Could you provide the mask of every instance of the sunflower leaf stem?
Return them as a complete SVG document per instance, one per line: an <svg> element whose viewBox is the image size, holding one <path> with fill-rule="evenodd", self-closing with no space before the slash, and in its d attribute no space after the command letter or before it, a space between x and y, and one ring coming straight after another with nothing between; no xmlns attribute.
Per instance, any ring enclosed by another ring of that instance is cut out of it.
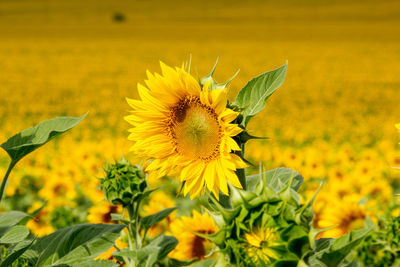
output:
<svg viewBox="0 0 400 267"><path fill-rule="evenodd" d="M1 202L5 188L9 175L11 172L11 171L15 165L17 163L13 160L12 159L9 165L5 175L2 181L0 191L0 202Z"/></svg>

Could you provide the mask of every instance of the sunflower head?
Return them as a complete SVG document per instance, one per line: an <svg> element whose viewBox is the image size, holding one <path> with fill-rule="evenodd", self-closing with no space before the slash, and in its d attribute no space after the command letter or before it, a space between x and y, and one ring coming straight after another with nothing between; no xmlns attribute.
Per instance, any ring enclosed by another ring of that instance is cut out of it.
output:
<svg viewBox="0 0 400 267"><path fill-rule="evenodd" d="M256 228L251 232L244 235L247 243L246 248L247 253L250 258L255 262L269 263L274 259L278 258L278 255L272 247L278 245L278 235L274 229L275 228L268 228L264 229Z"/></svg>
<svg viewBox="0 0 400 267"><path fill-rule="evenodd" d="M236 169L247 167L242 159L233 152L241 150L233 137L239 134L243 130L234 122L239 113L227 107L227 91L225 87L218 87L212 86L212 80L204 81L204 84L200 83L183 68L172 68L161 63L162 75L147 73L148 78L145 82L147 86L138 85L140 100L128 99L128 103L133 109L132 114L124 118L132 125L129 137L134 143L131 149L137 156L151 162L146 169L149 174L149 179L158 178L164 176L175 176L184 183L184 194L190 194L191 199L202 193L205 187L218 197L220 191L228 196L228 182L241 189L241 185L235 173Z"/></svg>
<svg viewBox="0 0 400 267"><path fill-rule="evenodd" d="M208 235L216 233L218 229L211 216L207 213L201 214L197 211L193 211L193 217L182 216L171 223L171 233L179 240L177 247L168 256L182 260L188 260L196 258L199 260L210 257L215 246L211 241L197 234L203 234Z"/></svg>

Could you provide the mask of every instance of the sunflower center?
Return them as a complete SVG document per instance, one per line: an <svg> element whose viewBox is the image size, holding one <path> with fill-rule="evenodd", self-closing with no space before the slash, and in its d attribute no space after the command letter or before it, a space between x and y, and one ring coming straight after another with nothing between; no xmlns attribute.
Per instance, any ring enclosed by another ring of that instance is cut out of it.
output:
<svg viewBox="0 0 400 267"><path fill-rule="evenodd" d="M214 158L218 155L221 138L221 128L219 124L217 115L213 109L201 103L199 97L187 96L176 105L171 111L170 119L168 125L168 132L175 146L178 153L193 158L201 159L206 161Z"/></svg>
<svg viewBox="0 0 400 267"><path fill-rule="evenodd" d="M192 241L192 245L191 258L197 258L200 260L202 259L211 252L214 246L213 243L206 239L198 236L196 235ZM211 231L207 231L201 230L203 231L199 231L199 233L207 234L211 234L215 232Z"/></svg>

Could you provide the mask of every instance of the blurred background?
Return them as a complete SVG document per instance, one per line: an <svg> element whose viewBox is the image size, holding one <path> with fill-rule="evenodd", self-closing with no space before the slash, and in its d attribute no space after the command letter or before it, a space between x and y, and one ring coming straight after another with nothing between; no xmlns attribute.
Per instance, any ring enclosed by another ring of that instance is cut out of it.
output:
<svg viewBox="0 0 400 267"><path fill-rule="evenodd" d="M216 81L224 82L240 68L240 73L230 84L231 101L250 78L289 62L285 84L269 99L263 113L250 123L249 128L253 134L271 138L262 142L252 141L246 152L249 159L257 166L261 161L265 169L281 166L290 167L300 172L308 182L303 189L304 199L310 199L321 180L327 181L319 196L320 204L315 207L317 227L327 220L341 227L343 233L355 227L351 220L359 220L391 207L396 201L393 197L399 184L400 174L390 167L400 166L399 139L394 123L400 122L400 1L341 0L339 1L164 1L142 0L138 1L72 0L45 1L39 0L1 0L0 6L0 143L23 129L55 116L79 116L90 111L84 122L65 136L28 157L15 169L7 189L8 200L1 206L3 210L20 208L31 212L47 203L29 226L40 235L77 221L105 221L107 208L102 201L103 196L96 188L105 163L128 154L130 142L126 140L129 126L123 119L129 109L124 97L137 98L136 84L145 80L145 71L160 72L159 60L174 66L180 65L192 55L193 75L201 77L207 75L219 56L219 61L215 76ZM352 202L361 215L355 218L336 215ZM8 163L6 152L0 150L0 176L4 173ZM62 213L70 222L57 220Z"/></svg>

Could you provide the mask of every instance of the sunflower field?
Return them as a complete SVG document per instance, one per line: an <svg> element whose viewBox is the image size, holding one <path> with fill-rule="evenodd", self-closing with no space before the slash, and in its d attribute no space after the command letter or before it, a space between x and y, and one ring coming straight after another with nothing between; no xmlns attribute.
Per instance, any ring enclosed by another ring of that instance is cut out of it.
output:
<svg viewBox="0 0 400 267"><path fill-rule="evenodd" d="M400 266L400 2L395 0L277 1L220 1L40 0L1 0L0 8L0 266L196 266Z"/></svg>

